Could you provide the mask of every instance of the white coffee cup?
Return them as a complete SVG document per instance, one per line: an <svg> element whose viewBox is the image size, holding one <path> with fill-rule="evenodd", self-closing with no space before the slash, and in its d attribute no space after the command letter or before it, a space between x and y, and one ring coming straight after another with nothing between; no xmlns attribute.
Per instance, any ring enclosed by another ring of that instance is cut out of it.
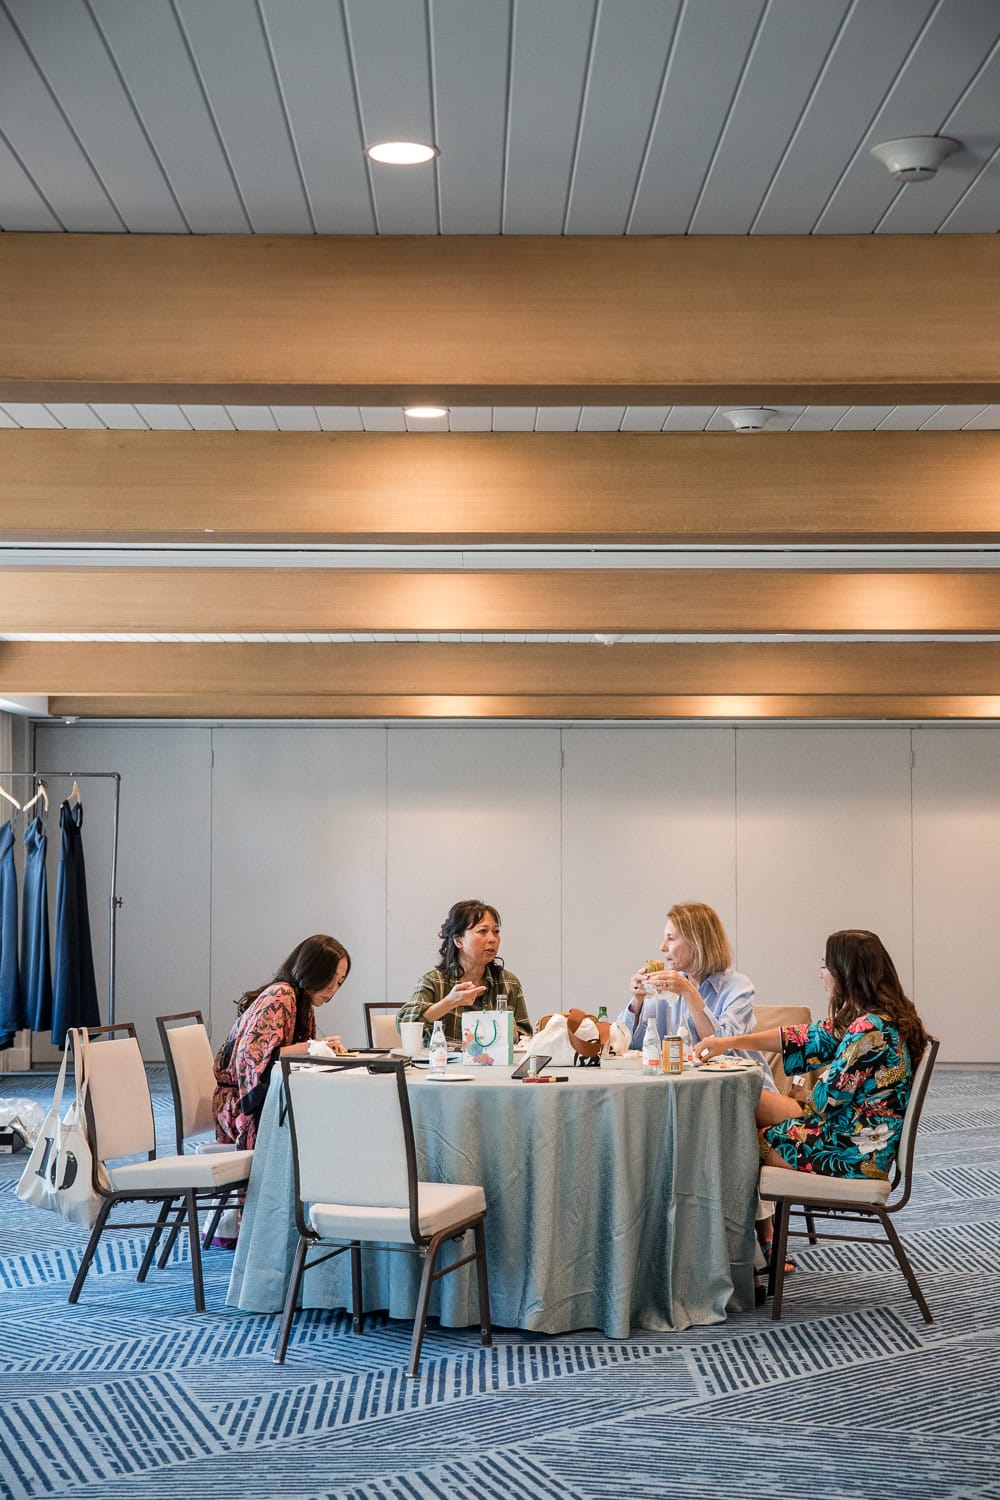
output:
<svg viewBox="0 0 1000 1500"><path fill-rule="evenodd" d="M424 1052L423 1035L424 1027L421 1021L400 1022L400 1031L402 1048L405 1053L411 1056L419 1055Z"/></svg>

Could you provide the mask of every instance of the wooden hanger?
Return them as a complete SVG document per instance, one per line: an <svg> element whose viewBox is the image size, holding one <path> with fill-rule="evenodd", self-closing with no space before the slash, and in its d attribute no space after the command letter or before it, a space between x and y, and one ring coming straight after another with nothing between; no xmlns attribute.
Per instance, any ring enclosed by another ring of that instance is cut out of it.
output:
<svg viewBox="0 0 1000 1500"><path fill-rule="evenodd" d="M0 796L10 803L17 812L22 811L22 806L13 795L9 793L0 787Z"/></svg>
<svg viewBox="0 0 1000 1500"><path fill-rule="evenodd" d="M77 803L80 804L82 800L76 780L74 780L73 782L72 789L65 800L68 805L75 797Z"/></svg>
<svg viewBox="0 0 1000 1500"><path fill-rule="evenodd" d="M23 805L21 810L26 813L41 799L44 805L44 813L47 815L49 808L49 801L47 791L44 784L40 783L38 789L33 797Z"/></svg>

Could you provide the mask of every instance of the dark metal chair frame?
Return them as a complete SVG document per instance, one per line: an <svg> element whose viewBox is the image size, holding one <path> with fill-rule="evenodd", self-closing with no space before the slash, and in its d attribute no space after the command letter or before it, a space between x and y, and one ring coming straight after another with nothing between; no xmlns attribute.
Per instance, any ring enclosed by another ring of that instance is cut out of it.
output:
<svg viewBox="0 0 1000 1500"><path fill-rule="evenodd" d="M282 1089L291 1135L295 1182L295 1220L299 1236L284 1305L274 1361L283 1364L304 1270L313 1268L342 1253L350 1251L352 1290L352 1324L355 1334L363 1333L362 1244L377 1244L380 1249L420 1255L424 1262L415 1313L408 1368L409 1377L417 1377L431 1291L436 1280L474 1261L477 1268L481 1343L485 1348L493 1345L484 1228L485 1212L454 1223L431 1237L421 1233L419 1221L418 1184L415 1141L405 1074L405 1061L382 1058L375 1062L310 1060L310 1067L322 1067L331 1073L366 1067L371 1072L394 1073L403 1131L409 1199L409 1216L412 1245L355 1240L339 1244L307 1263L309 1249L335 1241L324 1240L307 1222L300 1187L299 1161L294 1111L288 1081L290 1071L297 1066L296 1059L281 1058ZM445 1241L461 1239L470 1227L474 1230L475 1250L444 1267L436 1267L438 1252Z"/></svg>
<svg viewBox="0 0 1000 1500"><path fill-rule="evenodd" d="M911 1196L913 1162L917 1130L927 1090L940 1044L938 1038L928 1037L925 1069L915 1086L906 1111L908 1129L904 1147L894 1163L891 1192L902 1182L904 1190L896 1200L882 1205L855 1205L836 1200L810 1200L794 1208L797 1172L788 1172L789 1186L787 1195L761 1191L761 1197L775 1203L775 1226L768 1281L768 1295L772 1297L772 1319L780 1319L781 1313L788 1237L808 1238L812 1245L822 1239L889 1246L926 1323L932 1323L933 1319L899 1235L889 1217L905 1206ZM879 1222L885 1238L819 1231L815 1226L815 1218L833 1221L838 1224ZM789 1230L790 1212L806 1219L806 1230ZM811 1186L821 1179L810 1176Z"/></svg>
<svg viewBox="0 0 1000 1500"><path fill-rule="evenodd" d="M169 1040L169 1023L192 1023L204 1026L204 1018L200 1009L155 1018L171 1089L175 1122L176 1153L181 1156L185 1150L181 1092L175 1062ZM243 1189L236 1187L219 1194L213 1211L201 1240L202 1248L207 1250L211 1245L225 1208L235 1206ZM157 1264L158 1269L164 1268L170 1256L184 1217L179 1214L173 1222Z"/></svg>

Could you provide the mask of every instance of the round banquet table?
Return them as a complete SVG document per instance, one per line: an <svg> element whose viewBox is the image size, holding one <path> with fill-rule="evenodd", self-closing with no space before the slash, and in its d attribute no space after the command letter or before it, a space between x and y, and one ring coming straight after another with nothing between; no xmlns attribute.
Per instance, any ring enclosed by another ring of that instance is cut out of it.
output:
<svg viewBox="0 0 1000 1500"><path fill-rule="evenodd" d="M753 1225L759 1157L754 1115L763 1080L759 1068L724 1073L699 1071L645 1079L631 1062L563 1070L568 1083L523 1084L502 1067L475 1069L472 1077L438 1082L414 1067L407 1072L420 1178L483 1185L487 1203L486 1233L493 1323L552 1335L591 1327L621 1339L633 1329L666 1330L722 1322L730 1311L753 1307ZM278 1312L282 1306L297 1238L290 1133L280 1114L280 1071L275 1067L261 1120L227 1301L246 1312ZM365 1311L387 1309L391 1317L413 1318L421 1265L419 1257L366 1247L362 1255ZM430 1307L446 1327L479 1325L474 1267L469 1266L437 1282ZM305 1307L350 1307L349 1257L343 1254L304 1274L301 1303ZM365 1141L330 1141L330 1149L350 1152L361 1180L365 1170Z"/></svg>

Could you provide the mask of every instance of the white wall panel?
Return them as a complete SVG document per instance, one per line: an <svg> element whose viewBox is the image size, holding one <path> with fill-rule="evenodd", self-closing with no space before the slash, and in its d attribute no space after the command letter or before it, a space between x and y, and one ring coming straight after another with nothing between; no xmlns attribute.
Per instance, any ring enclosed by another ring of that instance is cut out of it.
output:
<svg viewBox="0 0 1000 1500"><path fill-rule="evenodd" d="M718 908L733 938L737 964L752 976L764 1003L809 1003L817 1016L825 1009L817 968L826 934L838 926L865 925L881 933L929 1025L942 1033L944 1060L1000 1060L991 954L984 941L1000 905L1000 729L939 726L911 732L902 727L786 728L699 726L514 727L42 726L37 728L37 765L121 772L117 1015L137 1020L146 1056L155 1057L154 1015L199 1006L209 1014L218 1043L242 989L264 981L297 940L313 931L332 931L346 942L356 962L348 987L323 1016L323 1029L360 1039L363 1000L402 1000L436 956L438 928L451 901L474 894L496 903L504 918L504 953L524 982L532 1015L574 1003L617 1005L632 967L657 951L665 911L674 900L705 899ZM112 784L84 782L85 842L98 984L105 1013ZM58 844L56 805L50 818L50 889L54 901Z"/></svg>
<svg viewBox="0 0 1000 1500"><path fill-rule="evenodd" d="M531 1017L560 1008L560 733L557 728L394 728L389 731L388 998L400 1003L408 997L421 974L434 966L438 955L438 931L451 904L467 897L480 898L498 907L503 925L502 954L522 982Z"/></svg>
<svg viewBox="0 0 1000 1500"><path fill-rule="evenodd" d="M226 727L213 730L212 875L212 1036L218 1046L233 1020L235 999L244 991L264 983L300 939L320 931L344 941L352 957L352 971L345 989L318 1016L320 1034L362 1040L362 1001L383 998L385 979L385 732L382 728L301 727Z"/></svg>
<svg viewBox="0 0 1000 1500"><path fill-rule="evenodd" d="M915 996L927 1027L942 1037L942 1059L959 1061L1000 1060L1000 1023L997 998L997 966L993 946L1000 910L1000 737L995 729L954 727L940 731L930 728L914 731L913 795Z"/></svg>
<svg viewBox="0 0 1000 1500"><path fill-rule="evenodd" d="M738 951L741 965L753 978L762 1004L808 1004L817 1018L827 1009L818 970L828 932L849 926L876 930L895 960L905 987L911 985L910 737L908 728L825 728L737 730L737 841Z"/></svg>
<svg viewBox="0 0 1000 1500"><path fill-rule="evenodd" d="M701 899L716 907L735 942L734 730L720 727L607 727L564 730L563 815L563 896L564 1002L590 1009L605 1003L612 1018L628 999L628 977L647 958L658 955L667 909L676 902Z"/></svg>
<svg viewBox="0 0 1000 1500"><path fill-rule="evenodd" d="M135 1021L144 1056L155 1059L160 1052L154 1016L198 1008L208 1013L210 940L210 730L198 727L59 727L39 726L36 738L35 765L42 770L119 771L121 779L117 891L123 900L116 926L116 1021ZM107 1021L109 903L114 787L112 780L79 781L84 807L82 834L87 874L88 902L102 1021ZM51 910L54 906L59 846L58 801L70 792L70 780L50 782L48 878ZM43 1046L34 1045L35 1056L45 1056Z"/></svg>

